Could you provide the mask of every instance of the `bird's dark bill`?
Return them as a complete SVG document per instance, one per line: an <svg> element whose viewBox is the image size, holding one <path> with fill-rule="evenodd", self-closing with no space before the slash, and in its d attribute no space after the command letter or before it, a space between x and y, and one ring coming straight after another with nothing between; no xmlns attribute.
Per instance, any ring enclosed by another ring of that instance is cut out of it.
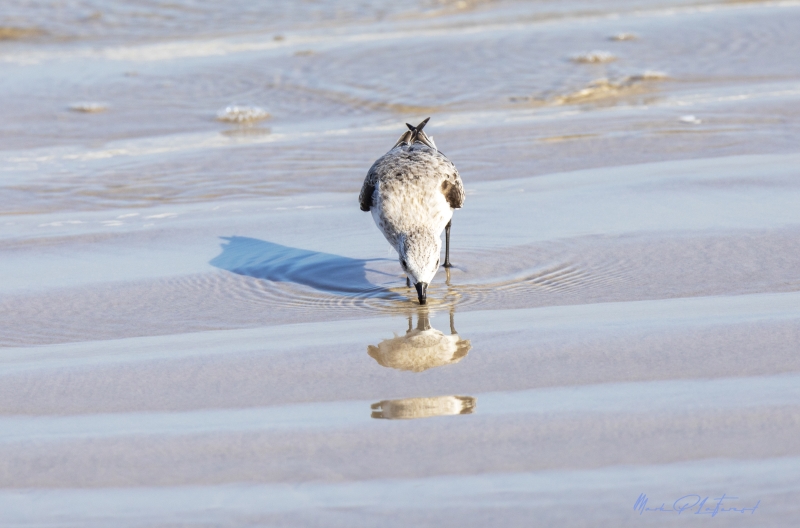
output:
<svg viewBox="0 0 800 528"><path fill-rule="evenodd" d="M420 282L414 284L418 294L418 298L421 305L425 305L427 298L427 291L428 283Z"/></svg>

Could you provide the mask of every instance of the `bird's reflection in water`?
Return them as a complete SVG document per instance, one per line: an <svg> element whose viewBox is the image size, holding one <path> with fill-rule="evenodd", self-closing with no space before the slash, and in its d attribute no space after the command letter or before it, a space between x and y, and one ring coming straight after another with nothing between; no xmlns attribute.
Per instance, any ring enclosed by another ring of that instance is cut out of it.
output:
<svg viewBox="0 0 800 528"><path fill-rule="evenodd" d="M475 398L467 396L454 396L427 397L390 400L385 400L372 405L372 418L383 419L410 419L463 414L471 414L475 408L476 402Z"/></svg>
<svg viewBox="0 0 800 528"><path fill-rule="evenodd" d="M435 367L456 363L466 356L471 347L470 341L461 339L454 328L454 313L450 312L450 336L430 326L428 310L423 308L417 314L418 319L416 327L413 326L412 315L408 316L408 329L405 335L384 340L376 346L368 345L368 354L382 366L407 371L420 372Z"/></svg>

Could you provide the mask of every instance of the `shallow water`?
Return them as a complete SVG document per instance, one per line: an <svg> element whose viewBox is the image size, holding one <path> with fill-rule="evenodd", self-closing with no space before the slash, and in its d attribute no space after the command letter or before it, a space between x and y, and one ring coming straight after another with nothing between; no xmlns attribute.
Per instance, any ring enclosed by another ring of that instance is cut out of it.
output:
<svg viewBox="0 0 800 528"><path fill-rule="evenodd" d="M0 334L0 525L156 526L257 525L516 526L683 525L687 517L633 508L642 492L654 507L689 494L737 496L731 507L759 507L753 514L719 513L715 525L794 526L800 517L798 480L800 293L800 142L800 2L629 1L577 2L248 3L72 1L10 2L0 12ZM357 210L357 194L368 166L394 143L405 125L430 115L429 131L461 172L468 198L453 220L452 270L441 270L429 288L429 306L420 308L371 217Z"/></svg>

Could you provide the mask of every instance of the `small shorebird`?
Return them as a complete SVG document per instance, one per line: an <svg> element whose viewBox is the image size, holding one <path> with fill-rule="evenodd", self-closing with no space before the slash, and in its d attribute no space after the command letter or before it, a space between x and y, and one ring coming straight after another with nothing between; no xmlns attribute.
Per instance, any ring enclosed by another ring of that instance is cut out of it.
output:
<svg viewBox="0 0 800 528"><path fill-rule="evenodd" d="M463 186L457 170L451 161L436 148L433 138L426 135L423 129L430 118L426 118L417 127L407 124L408 129L391 150L377 160L369 170L359 196L361 211L371 211L375 222L387 240L398 253L401 266L407 275L407 286L414 284L420 304L426 304L427 288L439 267L441 247L441 232L445 229L446 235L445 267L450 268L449 247L451 221L454 210L462 207L465 197Z"/></svg>

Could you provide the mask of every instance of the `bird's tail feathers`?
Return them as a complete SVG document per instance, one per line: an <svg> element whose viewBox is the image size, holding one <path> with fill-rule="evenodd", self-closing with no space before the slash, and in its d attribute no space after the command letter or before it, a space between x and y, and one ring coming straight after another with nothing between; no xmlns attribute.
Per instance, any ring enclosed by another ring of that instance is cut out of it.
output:
<svg viewBox="0 0 800 528"><path fill-rule="evenodd" d="M412 132L410 131L405 131L401 136L393 148L395 148L402 145L406 145L411 144Z"/></svg>
<svg viewBox="0 0 800 528"><path fill-rule="evenodd" d="M431 147L437 150L439 150L438 149L435 144L433 137L434 136L428 136L426 135L424 136L427 141L426 144Z"/></svg>
<svg viewBox="0 0 800 528"><path fill-rule="evenodd" d="M436 149L435 143L433 141L432 137L427 136L423 130L424 126L429 122L430 116L416 126L406 123L409 130L404 133L396 144L395 147L405 144L412 145L416 142L419 142L424 144L431 148Z"/></svg>

